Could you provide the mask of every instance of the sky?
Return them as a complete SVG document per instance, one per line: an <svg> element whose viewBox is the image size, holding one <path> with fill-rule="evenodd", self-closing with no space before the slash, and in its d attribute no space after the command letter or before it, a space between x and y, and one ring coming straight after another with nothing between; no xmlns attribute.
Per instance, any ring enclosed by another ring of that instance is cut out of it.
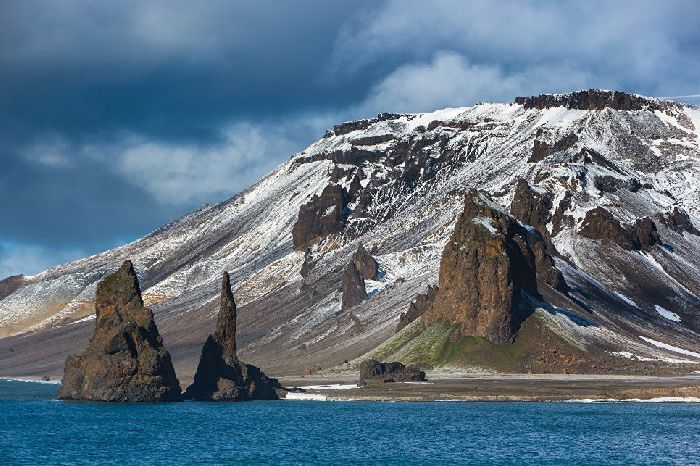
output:
<svg viewBox="0 0 700 466"><path fill-rule="evenodd" d="M593 88L617 89L700 104L700 1L522 1L302 0L293 2L225 0L121 0L110 2L87 0L1 0L0 13L0 276L27 274L125 244L202 205L228 199L324 134L334 123L389 112L418 112L490 101L511 101L515 96Z"/></svg>

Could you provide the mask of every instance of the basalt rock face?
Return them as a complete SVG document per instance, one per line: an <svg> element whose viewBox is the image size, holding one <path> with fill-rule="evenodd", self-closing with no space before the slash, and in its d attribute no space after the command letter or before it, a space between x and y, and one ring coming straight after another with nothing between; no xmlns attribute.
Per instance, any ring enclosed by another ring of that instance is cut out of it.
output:
<svg viewBox="0 0 700 466"><path fill-rule="evenodd" d="M360 245L358 249L352 258L356 268L365 280L374 280L378 279L378 275L379 269L378 264L374 257L365 249L363 245Z"/></svg>
<svg viewBox="0 0 700 466"><path fill-rule="evenodd" d="M400 315L396 331L397 333L414 321L422 316L433 304L437 295L438 290L438 286L428 286L428 289L426 293L417 295L415 300L410 304L408 310Z"/></svg>
<svg viewBox="0 0 700 466"><path fill-rule="evenodd" d="M700 237L700 232L692 223L688 214L685 210L674 207L672 211L665 214L661 220L664 225L673 230L679 233L686 232Z"/></svg>
<svg viewBox="0 0 700 466"><path fill-rule="evenodd" d="M566 94L547 94L531 97L516 97L515 103L523 105L527 109L544 109L554 107L565 107L569 109L584 110L602 110L606 108L610 108L614 110L656 110L660 108L659 102L655 100L636 95L618 91L609 91L594 89L590 89Z"/></svg>
<svg viewBox="0 0 700 466"><path fill-rule="evenodd" d="M347 194L343 188L336 184L328 184L319 197L315 196L307 203L300 207L297 220L292 229L293 244L295 250L304 250L319 239L343 231L345 219L345 210L347 203Z"/></svg>
<svg viewBox="0 0 700 466"><path fill-rule="evenodd" d="M596 207L586 213L580 232L582 236L587 238L616 244L626 250L646 250L662 242L657 230L656 224L648 217L637 219L634 224L629 226L623 225L608 211L602 207Z"/></svg>
<svg viewBox="0 0 700 466"><path fill-rule="evenodd" d="M541 236L543 241L530 241L530 245L535 256L538 279L542 280L556 290L565 293L569 290L561 272L556 267L552 256L558 255L546 225L551 221L551 212L553 204L551 197L548 193L541 193L532 188L525 179L519 179L510 208L511 215L523 224L533 227Z"/></svg>
<svg viewBox="0 0 700 466"><path fill-rule="evenodd" d="M397 382L418 382L427 380L425 372L413 367L407 367L403 364L398 362L384 363L371 359L361 363L360 368L360 385Z"/></svg>
<svg viewBox="0 0 700 466"><path fill-rule="evenodd" d="M540 234L523 226L514 218L480 192L473 190L466 196L464 210L457 221L453 235L443 251L440 269L438 290L432 303L421 318L424 327L442 319L458 325L457 336L476 336L485 337L496 343L507 343L512 341L521 324L533 311L532 299L541 299L537 283L538 264L553 268L553 263Z"/></svg>
<svg viewBox="0 0 700 466"><path fill-rule="evenodd" d="M16 275L14 276L10 276L0 281L0 300L3 299L11 294L22 286L25 280L24 275Z"/></svg>
<svg viewBox="0 0 700 466"><path fill-rule="evenodd" d="M351 261L345 268L342 279L342 310L347 310L368 298L365 287L365 282L363 277L357 268L354 261Z"/></svg>
<svg viewBox="0 0 700 466"><path fill-rule="evenodd" d="M188 387L185 393L185 398L203 401L230 401L273 400L278 399L276 391L280 386L277 380L266 376L260 369L255 366L241 362L237 357L236 348L236 307L231 288L229 273L224 272L221 286L220 309L215 333L209 336L202 350L200 361L195 375L193 384Z"/></svg>
<svg viewBox="0 0 700 466"><path fill-rule="evenodd" d="M87 346L83 351L67 357L59 398L66 400L80 400L130 402L181 401L181 390L168 352L164 347L151 311L144 307L138 280L131 261L125 261L121 268L98 284L96 296L96 328Z"/></svg>

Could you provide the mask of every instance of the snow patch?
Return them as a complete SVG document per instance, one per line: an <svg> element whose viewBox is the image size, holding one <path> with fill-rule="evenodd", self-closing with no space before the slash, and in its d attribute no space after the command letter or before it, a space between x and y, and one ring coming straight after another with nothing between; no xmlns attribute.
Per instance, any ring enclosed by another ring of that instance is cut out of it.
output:
<svg viewBox="0 0 700 466"><path fill-rule="evenodd" d="M677 314L667 310L659 305L655 305L655 309L658 314L665 318L674 322L680 322L681 320L680 316Z"/></svg>
<svg viewBox="0 0 700 466"><path fill-rule="evenodd" d="M659 348L674 352L688 356L700 359L700 353L690 351L674 346L661 342L659 342L650 338L640 335L641 339Z"/></svg>

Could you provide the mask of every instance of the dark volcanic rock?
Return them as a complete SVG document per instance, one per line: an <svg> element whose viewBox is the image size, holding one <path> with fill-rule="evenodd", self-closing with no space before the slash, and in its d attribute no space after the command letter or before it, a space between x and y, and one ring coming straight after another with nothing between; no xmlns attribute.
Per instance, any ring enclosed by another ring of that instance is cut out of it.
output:
<svg viewBox="0 0 700 466"><path fill-rule="evenodd" d="M473 190L466 196L464 211L457 220L453 235L443 251L440 267L439 286L434 300L422 316L424 327L442 319L457 325L456 336L481 336L497 343L511 342L523 321L531 314L533 307L531 299L541 299L537 284L539 263L551 261L542 236L534 230L530 231L483 194Z"/></svg>
<svg viewBox="0 0 700 466"><path fill-rule="evenodd" d="M626 250L636 250L647 249L657 244L663 244L657 230L655 223L648 216L637 220L633 226L624 226L607 210L599 206L587 212L583 222L580 234L584 237L605 242L610 242L616 244Z"/></svg>
<svg viewBox="0 0 700 466"><path fill-rule="evenodd" d="M536 139L534 140L533 145L532 153L528 161L532 163L541 161L548 156L558 152L564 151L574 146L578 140L578 136L572 133L555 142L552 144Z"/></svg>
<svg viewBox="0 0 700 466"><path fill-rule="evenodd" d="M542 109L554 107L565 107L570 109L587 110L602 110L605 108L611 108L615 110L657 110L662 108L662 103L656 100L619 91L607 91L595 89L591 89L565 94L546 94L530 97L516 97L515 103L522 105L527 109L532 108Z"/></svg>
<svg viewBox="0 0 700 466"><path fill-rule="evenodd" d="M366 292L364 279L357 268L354 261L351 261L346 267L342 279L342 310L349 309L365 300L368 297Z"/></svg>
<svg viewBox="0 0 700 466"><path fill-rule="evenodd" d="M131 262L127 260L118 271L107 277L98 284L96 295L96 327L87 347L80 352L67 357L59 399L67 400L121 401L144 402L181 400L181 390L168 352L164 347L151 311L144 307L137 277Z"/></svg>
<svg viewBox="0 0 700 466"><path fill-rule="evenodd" d="M408 310L400 315L396 331L397 333L414 321L419 318L432 306L438 291L438 286L428 286L427 293L418 295L414 301L410 304Z"/></svg>
<svg viewBox="0 0 700 466"><path fill-rule="evenodd" d="M345 212L347 204L347 194L341 186L334 184L329 184L323 191L320 196L315 196L307 203L301 206L297 220L292 230L294 250L304 250L320 238L343 231L345 223Z"/></svg>
<svg viewBox="0 0 700 466"><path fill-rule="evenodd" d="M372 255L365 249L363 245L360 245L357 250L352 259L357 269L365 280L376 280L378 277L378 264Z"/></svg>
<svg viewBox="0 0 700 466"><path fill-rule="evenodd" d="M1 300L13 293L18 289L24 284L25 278L23 274L19 274L21 275L10 276L0 281L0 300Z"/></svg>
<svg viewBox="0 0 700 466"><path fill-rule="evenodd" d="M278 399L276 390L281 387L277 380L266 376L260 369L255 366L241 362L238 358L236 352L236 306L231 289L229 273L224 272L222 282L219 314L215 333L209 336L203 347L199 364L195 375L193 384L188 387L185 393L185 398L203 401L228 401L273 400Z"/></svg>
<svg viewBox="0 0 700 466"><path fill-rule="evenodd" d="M686 232L695 235L700 236L700 231L695 227L691 221L688 213L684 210L675 207L672 211L664 215L661 220L665 226L679 233Z"/></svg>
<svg viewBox="0 0 700 466"><path fill-rule="evenodd" d="M365 385L375 383L406 382L409 381L426 381L426 376L425 372L413 367L407 367L403 364L398 362L384 363L371 359L361 363L360 368L360 380L359 385Z"/></svg>

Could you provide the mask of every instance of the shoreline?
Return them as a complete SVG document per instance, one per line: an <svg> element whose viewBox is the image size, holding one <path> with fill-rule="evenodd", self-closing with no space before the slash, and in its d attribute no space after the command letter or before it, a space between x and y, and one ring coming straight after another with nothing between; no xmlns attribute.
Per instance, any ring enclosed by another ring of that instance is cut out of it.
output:
<svg viewBox="0 0 700 466"><path fill-rule="evenodd" d="M671 377L653 376L540 374L536 375L514 374L482 374L468 377L442 379L437 377L424 383L394 383L372 384L361 387L357 386L357 377L351 380L346 377L329 376L296 378L285 378L281 381L284 386L302 388L305 392L297 393L291 392L288 399L302 399L324 401L374 401L397 402L405 401L428 402L472 401L517 402L650 402L700 402L700 376L681 376Z"/></svg>

